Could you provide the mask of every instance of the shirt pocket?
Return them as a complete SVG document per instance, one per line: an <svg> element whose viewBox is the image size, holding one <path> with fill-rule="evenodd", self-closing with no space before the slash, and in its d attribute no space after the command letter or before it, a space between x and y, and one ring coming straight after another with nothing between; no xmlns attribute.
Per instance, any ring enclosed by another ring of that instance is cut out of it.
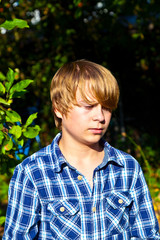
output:
<svg viewBox="0 0 160 240"><path fill-rule="evenodd" d="M79 212L80 210L79 201L75 199L66 199L64 200L56 200L50 203L49 203L47 208L50 212L50 217L51 215L50 222L50 229L52 234L55 239L80 239L81 225L80 213Z"/></svg>
<svg viewBox="0 0 160 240"><path fill-rule="evenodd" d="M133 200L128 192L113 192L105 197L105 209L106 207L105 216L105 226L108 230L108 233L113 235L122 233L124 230L128 230L129 228L129 211Z"/></svg>

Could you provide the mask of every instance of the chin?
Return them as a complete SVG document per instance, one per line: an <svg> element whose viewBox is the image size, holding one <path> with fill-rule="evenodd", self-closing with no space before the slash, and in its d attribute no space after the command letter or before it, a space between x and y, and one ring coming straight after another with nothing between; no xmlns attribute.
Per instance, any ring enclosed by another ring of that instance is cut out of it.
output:
<svg viewBox="0 0 160 240"><path fill-rule="evenodd" d="M102 136L98 135L96 135L96 136L91 138L91 139L86 140L86 145L90 145L90 146L94 145L99 144L100 139L101 141Z"/></svg>

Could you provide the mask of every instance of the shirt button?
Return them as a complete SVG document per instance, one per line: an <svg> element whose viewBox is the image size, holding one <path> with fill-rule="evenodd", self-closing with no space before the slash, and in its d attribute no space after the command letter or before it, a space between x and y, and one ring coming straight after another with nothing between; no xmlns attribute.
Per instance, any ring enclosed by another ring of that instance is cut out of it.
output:
<svg viewBox="0 0 160 240"><path fill-rule="evenodd" d="M123 202L122 198L121 200L120 198L118 201L119 204L122 204Z"/></svg>
<svg viewBox="0 0 160 240"><path fill-rule="evenodd" d="M83 177L80 175L79 174L77 178L79 179L77 180L82 180Z"/></svg>
<svg viewBox="0 0 160 240"><path fill-rule="evenodd" d="M64 206L63 208L62 206L60 209L60 212L64 212L65 210Z"/></svg>
<svg viewBox="0 0 160 240"><path fill-rule="evenodd" d="M93 207L92 210L94 213L96 211L96 207Z"/></svg>

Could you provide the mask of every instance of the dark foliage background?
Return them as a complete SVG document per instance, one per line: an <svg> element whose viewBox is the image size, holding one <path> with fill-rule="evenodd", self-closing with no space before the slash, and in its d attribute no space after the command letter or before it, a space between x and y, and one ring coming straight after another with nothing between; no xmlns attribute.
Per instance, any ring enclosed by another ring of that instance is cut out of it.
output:
<svg viewBox="0 0 160 240"><path fill-rule="evenodd" d="M160 69L160 43L160 23L159 4L154 1L130 1L126 0L116 1L104 0L100 2L98 1L81 1L77 0L71 1L45 1L47 0L37 1L17 1L1 2L0 13L0 19L1 23L14 18L20 18L28 21L30 29L15 29L4 34L1 34L0 45L1 71L5 74L9 67L14 68L18 68L22 79L27 77L34 79L34 83L26 96L26 100L19 106L14 105L23 112L25 117L27 107L37 107L40 114L39 120L42 126L42 140L43 144L51 140L54 134L53 121L50 110L49 88L51 79L56 70L64 63L70 61L83 58L102 64L111 70L114 75L116 76L121 88L121 102L123 105L123 113L125 126L131 126L143 132L147 132L151 135L158 135L160 130L158 116L159 91L160 83L159 75Z"/></svg>
<svg viewBox="0 0 160 240"><path fill-rule="evenodd" d="M51 106L49 94L50 83L53 75L60 66L69 61L73 61L79 59L85 59L94 61L107 67L116 77L119 83L121 91L120 103L111 123L110 130L107 136L110 142L124 150L133 154L140 162L146 173L147 181L153 175L157 179L150 183L156 193L156 198L160 193L160 187L156 181L159 181L160 175L154 175L155 169L159 168L160 161L159 156L160 151L159 148L160 141L159 136L160 131L159 116L160 60L160 4L154 0L103 0L99 1L95 0L90 1L84 0L61 0L57 1L53 0L11 0L9 1L0 1L0 24L7 20L12 20L16 17L27 21L30 27L23 29L15 28L9 32L1 28L0 41L0 71L5 75L9 67L16 70L22 80L29 78L34 80L27 93L24 97L22 101L14 100L14 109L20 113L25 120L30 112L39 111L38 122L42 129L40 135L41 145L44 146L50 143L57 131L54 126L53 117L51 113ZM37 146L33 143L30 153L37 151ZM148 158L149 167L144 163Z"/></svg>

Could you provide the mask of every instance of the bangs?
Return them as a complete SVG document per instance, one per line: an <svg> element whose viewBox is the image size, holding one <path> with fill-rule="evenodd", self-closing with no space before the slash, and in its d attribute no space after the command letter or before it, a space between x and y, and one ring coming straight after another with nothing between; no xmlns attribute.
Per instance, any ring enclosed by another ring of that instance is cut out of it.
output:
<svg viewBox="0 0 160 240"><path fill-rule="evenodd" d="M78 85L78 89L82 98L86 103L91 104L91 105L95 103L95 100L104 107L112 110L116 109L118 103L119 97L119 88L116 80L110 72L105 69L102 69L105 70L100 72L96 70L94 72L92 68L92 72L89 72L85 73L85 76L81 76L81 80Z"/></svg>

